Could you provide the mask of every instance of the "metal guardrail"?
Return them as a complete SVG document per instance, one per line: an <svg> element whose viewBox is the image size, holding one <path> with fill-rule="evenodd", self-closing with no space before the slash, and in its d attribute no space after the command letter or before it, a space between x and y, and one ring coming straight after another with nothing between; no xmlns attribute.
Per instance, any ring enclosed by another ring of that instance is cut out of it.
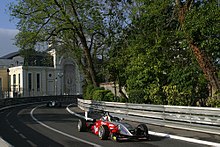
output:
<svg viewBox="0 0 220 147"><path fill-rule="evenodd" d="M141 104L123 103L109 102L95 101L78 99L78 107L86 111L99 110L108 111L114 113L119 116L131 121L136 121L144 123L169 127L202 132L220 135L220 109L218 108L199 107L179 106L159 105Z"/></svg>
<svg viewBox="0 0 220 147"><path fill-rule="evenodd" d="M8 98L0 99L0 109L6 107L15 105L28 103L43 102L54 100L55 100L63 102L68 102L77 103L77 98L81 97L78 95L57 95L55 96L48 96L28 97L12 98Z"/></svg>

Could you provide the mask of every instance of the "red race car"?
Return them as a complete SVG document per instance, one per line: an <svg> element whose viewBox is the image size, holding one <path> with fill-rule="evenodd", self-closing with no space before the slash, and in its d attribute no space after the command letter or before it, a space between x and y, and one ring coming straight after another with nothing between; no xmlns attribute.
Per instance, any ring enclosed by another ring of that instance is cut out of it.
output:
<svg viewBox="0 0 220 147"><path fill-rule="evenodd" d="M112 117L108 112L104 112L106 113L98 120L93 120L79 119L78 126L78 131L81 132L85 131L89 131L97 135L98 135L101 140L105 140L109 138L110 138L113 140L118 141L132 139L136 139L141 140L143 139L148 140L149 138L148 129L146 125L144 124L140 124L135 128L134 128L129 124L125 122L124 122L117 117Z"/></svg>

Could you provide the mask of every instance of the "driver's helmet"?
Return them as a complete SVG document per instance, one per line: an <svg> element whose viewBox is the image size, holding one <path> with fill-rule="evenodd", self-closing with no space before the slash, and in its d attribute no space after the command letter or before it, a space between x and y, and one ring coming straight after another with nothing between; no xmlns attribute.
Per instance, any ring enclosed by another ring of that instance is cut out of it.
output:
<svg viewBox="0 0 220 147"><path fill-rule="evenodd" d="M107 121L112 121L112 116L108 113L106 113L104 117L104 120Z"/></svg>

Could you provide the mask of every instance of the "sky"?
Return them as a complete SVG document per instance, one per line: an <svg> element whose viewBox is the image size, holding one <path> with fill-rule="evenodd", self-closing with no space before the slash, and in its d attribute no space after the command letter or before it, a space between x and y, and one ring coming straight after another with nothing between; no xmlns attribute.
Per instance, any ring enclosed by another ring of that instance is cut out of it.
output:
<svg viewBox="0 0 220 147"><path fill-rule="evenodd" d="M0 8L0 57L1 57L8 54L19 50L18 49L14 44L15 42L14 38L18 31L16 28L16 21L14 20L10 21L11 16L10 16L8 8L8 4L12 2L16 2L16 0L0 0L1 1Z"/></svg>

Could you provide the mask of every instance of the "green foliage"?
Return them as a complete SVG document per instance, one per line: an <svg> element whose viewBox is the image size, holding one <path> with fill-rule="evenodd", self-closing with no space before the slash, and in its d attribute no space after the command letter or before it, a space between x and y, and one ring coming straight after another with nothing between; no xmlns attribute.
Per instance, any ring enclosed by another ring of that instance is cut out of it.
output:
<svg viewBox="0 0 220 147"><path fill-rule="evenodd" d="M159 83L153 82L155 83L152 83L148 86L146 90L147 92L147 93L144 98L145 98L146 103L159 104L166 104L163 91L162 92L161 87Z"/></svg>
<svg viewBox="0 0 220 147"><path fill-rule="evenodd" d="M106 90L98 90L100 89L96 90L93 92L93 100L100 101L110 101L111 96L110 98L110 94L107 94L111 92L112 91Z"/></svg>
<svg viewBox="0 0 220 147"><path fill-rule="evenodd" d="M220 107L220 99L218 98L213 97L209 97L206 103L207 106L212 107Z"/></svg>
<svg viewBox="0 0 220 147"><path fill-rule="evenodd" d="M100 101L102 101L104 96L103 94L103 90L95 90L93 93L92 98L93 96L93 100Z"/></svg>
<svg viewBox="0 0 220 147"><path fill-rule="evenodd" d="M208 97L208 84L190 48L189 43L190 38L203 50L208 53L215 65L219 66L217 63L219 59L219 35L220 31L219 24L219 8L217 8L216 1L199 3L199 1L195 1L195 3L190 11L188 11L182 31L178 20L176 8L172 0L164 0L153 1L135 0L137 5L133 7L132 11L131 24L126 28L115 46L112 46L109 63L109 70L113 80L123 83L129 95L130 102L143 102L157 104L182 105L195 105L198 101L203 100ZM137 91L141 89L142 92ZM138 96L141 98L137 100Z"/></svg>
<svg viewBox="0 0 220 147"><path fill-rule="evenodd" d="M91 84L90 84L88 85L87 85L85 89L86 89L83 94L84 99L92 99L92 91L94 88L95 87Z"/></svg>
<svg viewBox="0 0 220 147"><path fill-rule="evenodd" d="M93 97L94 92L98 90L104 90L104 88L102 87L95 87L91 90L90 95L91 99L95 99Z"/></svg>
<svg viewBox="0 0 220 147"><path fill-rule="evenodd" d="M119 97L118 99L117 97L118 102L125 103L127 102L127 99L123 97Z"/></svg>
<svg viewBox="0 0 220 147"><path fill-rule="evenodd" d="M85 0L73 1L66 0L62 1L58 0L46 0L48 1L35 0L34 2L30 0L25 1L19 0L15 3L12 3L10 7L11 13L12 16L19 20L18 26L19 32L16 38L16 44L19 48L27 50L32 49L36 49L36 45L39 43L53 43L55 49L60 48L62 53L69 57L73 57L76 61L85 78L87 83L93 83L94 86L97 86L95 67L97 66L94 64L97 59L97 56L104 56L106 47L105 40L104 38L107 33L106 19L110 15L106 13L110 8L105 6L107 5L103 2L93 0L89 2Z"/></svg>
<svg viewBox="0 0 220 147"><path fill-rule="evenodd" d="M188 100L187 102L188 98L187 97L191 96L191 92L190 94L189 91L187 95L187 91L182 91L184 92L179 91L176 86L174 86L168 85L170 86L166 86L162 87L164 88L165 95L166 93L168 105L178 105L182 106L184 105L188 105Z"/></svg>
<svg viewBox="0 0 220 147"><path fill-rule="evenodd" d="M219 24L220 20L220 10L216 1L193 1L192 7L187 12L183 24L179 24L178 10L173 0L151 0L99 1L93 0L89 2L85 0L75 1L68 1L48 0L43 3L39 0L34 1L28 0L26 1L18 0L18 5L11 5L12 15L19 19L18 29L21 31L16 38L19 47L29 51L26 56L31 55L37 42L44 42L46 41L61 44L59 47L62 53L75 59L84 74L86 84L91 83L95 86L89 85L85 87L84 97L88 99L126 102L125 98L114 97L110 92L96 87L93 82L113 81L118 84L120 88L124 86L129 95L129 102L140 103L180 105L195 105L198 101L208 98L208 83L203 74L189 45L189 41L195 43L207 56L216 67L215 71L220 75L219 68L220 67L219 60L220 56L219 52L220 40L219 38L220 30ZM218 100L208 99L207 104L211 106L219 106Z"/></svg>
<svg viewBox="0 0 220 147"><path fill-rule="evenodd" d="M24 49L19 51L21 55L24 59L24 65L29 66L47 66L52 67L53 65L53 57L46 52L45 51L39 52L41 51L36 51L33 49L26 50Z"/></svg>
<svg viewBox="0 0 220 147"><path fill-rule="evenodd" d="M220 107L220 91L217 91L214 95L213 97L209 97L206 103L208 105L206 106L216 107Z"/></svg>
<svg viewBox="0 0 220 147"><path fill-rule="evenodd" d="M143 90L130 90L129 93L129 102L132 103L144 103L144 99L145 93Z"/></svg>
<svg viewBox="0 0 220 147"><path fill-rule="evenodd" d="M110 91L109 92L105 94L105 99L104 97L105 101L109 101L112 102L116 101L114 94Z"/></svg>
<svg viewBox="0 0 220 147"><path fill-rule="evenodd" d="M201 48L201 50L205 51L210 58L216 66L219 66L216 61L217 60L219 59L220 41L219 37L220 31L220 9L218 5L218 1L205 1L207 2L203 2L203 4L198 4L193 7L187 14L186 19L184 26L184 31L187 33L191 40Z"/></svg>

